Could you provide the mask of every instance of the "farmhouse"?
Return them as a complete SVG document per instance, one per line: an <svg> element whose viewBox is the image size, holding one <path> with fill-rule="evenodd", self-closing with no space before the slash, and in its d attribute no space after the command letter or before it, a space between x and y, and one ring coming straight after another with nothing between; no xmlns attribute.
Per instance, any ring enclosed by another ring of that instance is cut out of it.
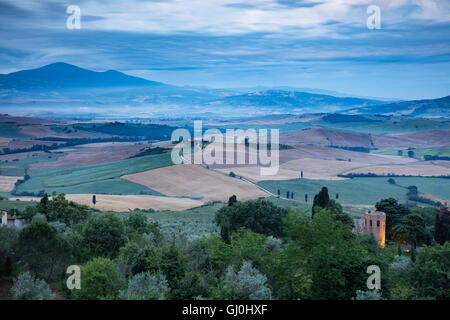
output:
<svg viewBox="0 0 450 320"><path fill-rule="evenodd" d="M2 225L11 226L9 225L19 226L17 227L23 226L23 219L18 217L10 216L7 215L9 214L5 211L1 210L2 216Z"/></svg>

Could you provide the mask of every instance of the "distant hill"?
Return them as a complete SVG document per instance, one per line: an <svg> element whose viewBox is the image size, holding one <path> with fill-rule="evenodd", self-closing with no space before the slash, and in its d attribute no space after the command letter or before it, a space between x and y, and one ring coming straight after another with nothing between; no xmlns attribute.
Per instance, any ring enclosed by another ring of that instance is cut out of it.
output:
<svg viewBox="0 0 450 320"><path fill-rule="evenodd" d="M128 75L118 71L110 70L102 72L96 72L65 63L59 62L34 69L20 71L7 74L0 74L0 106L5 113L36 116L45 113L55 116L75 114L79 116L86 114L106 115L110 116L111 112L125 116L136 114L145 114L152 118L197 117L228 119L238 116L259 116L281 114L330 113L338 112L354 116L361 114L386 114L418 116L449 116L450 96L439 99L397 102L388 104L384 101L361 97L334 96L331 91L304 88L310 92L299 91L295 88L283 87L247 92L235 89L216 89L196 87L180 87ZM371 119L330 115L322 120L329 123L366 122Z"/></svg>
<svg viewBox="0 0 450 320"><path fill-rule="evenodd" d="M75 108L79 111L79 107L95 107L95 108L132 106L172 104L181 105L185 104L200 103L218 98L219 96L206 92L174 86L163 83L132 76L113 70L101 72L96 72L65 63L54 63L35 69L27 70L6 74L0 74L0 102L4 107L13 108L18 104L22 106L53 112L52 106L57 103L59 107L63 105L68 109Z"/></svg>
<svg viewBox="0 0 450 320"><path fill-rule="evenodd" d="M354 114L374 114L397 115L424 116L437 116L450 117L450 95L442 98L434 99L417 100L400 102L378 105L367 106L349 109L344 111L345 113Z"/></svg>
<svg viewBox="0 0 450 320"><path fill-rule="evenodd" d="M382 149L398 149L411 147L416 148L447 146L450 139L450 130L434 130L392 135L382 135L355 133L326 129L315 127L306 129L282 133L280 136L280 142L284 144L295 146L296 145L311 145L327 147L347 148L351 150L359 151L377 148Z"/></svg>
<svg viewBox="0 0 450 320"><path fill-rule="evenodd" d="M120 87L149 86L160 86L164 84L147 80L140 78L127 75L118 71L110 70L103 72L96 72L85 69L66 63L55 63L35 69L27 70L0 75L0 89L31 90L56 89L77 88L85 88Z"/></svg>
<svg viewBox="0 0 450 320"><path fill-rule="evenodd" d="M242 94L232 95L209 103L215 106L253 107L260 108L275 109L281 112L317 112L336 111L345 109L351 106L356 107L362 107L383 104L383 102L376 100L347 97L337 97L329 95L293 91L279 90L265 90Z"/></svg>

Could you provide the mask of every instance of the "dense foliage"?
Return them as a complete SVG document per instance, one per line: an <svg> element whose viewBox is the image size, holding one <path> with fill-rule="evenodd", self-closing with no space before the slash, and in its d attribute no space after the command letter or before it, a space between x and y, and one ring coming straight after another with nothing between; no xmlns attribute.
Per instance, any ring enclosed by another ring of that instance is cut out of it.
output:
<svg viewBox="0 0 450 320"><path fill-rule="evenodd" d="M193 228L193 223L163 224L148 220L156 213L130 212L121 214L102 212L74 204L60 194L51 200L45 195L35 209L29 208L14 214L26 216L26 225L22 227L0 227L0 276L14 281L13 297L17 299L52 299L56 290L69 299L124 299L128 300L173 299L345 299L349 300L408 299L449 299L450 245L448 241L448 208L407 208L391 198L379 201L376 206L387 214L390 227L390 240L385 248L381 248L373 237L353 232L353 221L338 202L330 199L326 190L322 189L316 197L314 215L302 210L281 208L266 200L240 202L234 197L215 212L214 222L219 228ZM70 265L79 265L81 269L81 289L68 290L66 268ZM367 266L377 265L381 271L381 289L373 291L367 288Z"/></svg>

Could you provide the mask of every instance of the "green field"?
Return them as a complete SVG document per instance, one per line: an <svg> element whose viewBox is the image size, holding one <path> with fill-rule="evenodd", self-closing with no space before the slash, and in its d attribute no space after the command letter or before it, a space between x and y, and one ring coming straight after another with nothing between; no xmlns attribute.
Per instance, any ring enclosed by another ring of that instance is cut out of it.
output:
<svg viewBox="0 0 450 320"><path fill-rule="evenodd" d="M16 187L16 193L30 192L38 193L41 189L50 194L54 192L59 193L82 193L115 194L137 194L141 193L161 195L155 191L138 184L119 179L119 177L125 175L172 165L172 163L169 152L161 154L153 155L127 159L109 163L77 167L29 170L30 179Z"/></svg>
<svg viewBox="0 0 450 320"><path fill-rule="evenodd" d="M335 181L299 179L280 181L262 181L257 184L276 194L278 189L280 189L282 198L286 196L286 191L294 192L294 199L304 203L305 198L305 194L308 194L308 204L312 203L315 194L317 194L324 185L329 189L330 198L336 199L336 193L339 194L338 202L346 204L356 204L373 205L381 199L393 197L405 204L407 200L405 187L412 185L416 185L420 192L424 192L446 199L450 199L450 179L430 178L420 178L408 177L394 178L398 185L389 184L386 177L364 178L366 177Z"/></svg>
<svg viewBox="0 0 450 320"><path fill-rule="evenodd" d="M398 119L393 119L388 121L382 122L361 123L357 122L349 123L323 123L324 127L331 129L335 129L353 132L373 134L383 134L406 133L430 130L450 130L450 122L437 119Z"/></svg>
<svg viewBox="0 0 450 320"><path fill-rule="evenodd" d="M40 156L31 156L24 158L7 161L0 161L0 165L1 175L12 176L23 176L25 173L25 169L29 167L29 165L33 163L44 162L52 162L57 160L63 153L59 153L57 154L53 153L51 154L43 154ZM8 168L8 166L13 166L18 168Z"/></svg>
<svg viewBox="0 0 450 320"><path fill-rule="evenodd" d="M433 195L438 197L444 200L450 200L450 179L442 178L418 177L394 177L396 184L402 186L407 187L413 185L417 186L419 191L425 193Z"/></svg>
<svg viewBox="0 0 450 320"><path fill-rule="evenodd" d="M5 210L15 209L23 211L27 207L35 207L37 203L38 202L28 201L17 201L1 200L0 203L0 209Z"/></svg>
<svg viewBox="0 0 450 320"><path fill-rule="evenodd" d="M0 135L1 137L10 138L27 138L28 136L22 133L20 129L19 125L18 125L14 123L0 123Z"/></svg>
<svg viewBox="0 0 450 320"><path fill-rule="evenodd" d="M424 156L426 155L446 157L450 157L450 146L444 146L444 147L422 148L416 148L411 150L414 152L414 158L418 160L424 160ZM396 150L381 149L377 150L371 150L371 153L377 154L394 155L398 155L398 151ZM408 151L410 150L405 149L404 150L400 150L402 151L402 155L406 157L408 156Z"/></svg>

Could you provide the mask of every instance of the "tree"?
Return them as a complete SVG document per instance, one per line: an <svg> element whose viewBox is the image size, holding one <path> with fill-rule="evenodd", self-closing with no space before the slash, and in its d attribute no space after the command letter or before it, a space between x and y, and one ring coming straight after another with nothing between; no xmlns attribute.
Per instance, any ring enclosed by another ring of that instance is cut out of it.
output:
<svg viewBox="0 0 450 320"><path fill-rule="evenodd" d="M305 194L305 203L309 202L308 201L308 194Z"/></svg>
<svg viewBox="0 0 450 320"><path fill-rule="evenodd" d="M390 239L392 236L392 230L393 226L401 221L402 217L410 213L409 209L403 205L399 204L396 199L392 198L387 198L389 199L384 199L380 201L375 204L376 210L386 213L386 236Z"/></svg>
<svg viewBox="0 0 450 320"><path fill-rule="evenodd" d="M144 273L140 273L135 275L129 279L127 289L125 290L121 290L119 294L119 298L123 300L164 300L169 292L170 290L168 283L164 275L153 276L149 271Z"/></svg>
<svg viewBox="0 0 450 320"><path fill-rule="evenodd" d="M384 270L383 260L380 256L380 249L375 241L366 243L352 233L352 227L336 219L335 214L325 209L317 212L313 220L304 213L292 213L285 219L288 247L280 253L280 259L273 277L276 283L278 297L285 299L350 299L354 297L357 290L362 290L366 287L365 283L367 278L366 269L368 265L377 264Z"/></svg>
<svg viewBox="0 0 450 320"><path fill-rule="evenodd" d="M37 212L36 208L34 208L29 206L27 207L26 207L24 211L20 213L20 216L28 223L32 221L34 216L36 216Z"/></svg>
<svg viewBox="0 0 450 320"><path fill-rule="evenodd" d="M83 226L81 233L82 237L81 246L87 250L88 257L100 257L98 256L114 258L116 257L120 248L125 244L126 240L123 224L119 217L111 213L103 213L101 214L95 214L91 215Z"/></svg>
<svg viewBox="0 0 450 320"><path fill-rule="evenodd" d="M5 276L10 276L12 269L12 262L15 256L15 249L18 237L18 232L16 228L12 228L5 226L0 225L0 277Z"/></svg>
<svg viewBox="0 0 450 320"><path fill-rule="evenodd" d="M233 206L236 202L237 204L237 199L236 195L232 195L231 197L230 195L228 202L228 206Z"/></svg>
<svg viewBox="0 0 450 320"><path fill-rule="evenodd" d="M272 298L271 290L267 287L267 277L259 272L253 265L251 261L244 261L239 271L236 273L234 265L228 267L223 281L216 294L219 299L228 300L267 300Z"/></svg>
<svg viewBox="0 0 450 320"><path fill-rule="evenodd" d="M313 215L313 217L317 210L320 210L320 208L326 208L330 200L327 187L322 187L321 191L317 194L314 197L312 211Z"/></svg>
<svg viewBox="0 0 450 320"><path fill-rule="evenodd" d="M406 241L414 245L414 248L416 248L418 243L423 243L426 239L427 234L425 222L422 216L418 214L408 214L403 217L400 223L397 223L393 228L393 234L396 239Z"/></svg>
<svg viewBox="0 0 450 320"><path fill-rule="evenodd" d="M204 297L209 297L211 289L207 282L205 284L205 279L199 274L194 272L190 272L181 280L178 288L171 291L170 295L171 299L180 300L188 300L201 299Z"/></svg>
<svg viewBox="0 0 450 320"><path fill-rule="evenodd" d="M335 215L335 217L337 220L349 225L353 227L353 220L348 214L344 212L342 207L341 204L334 200L329 200L329 201L325 209L331 213Z"/></svg>
<svg viewBox="0 0 450 320"><path fill-rule="evenodd" d="M300 177L303 178L303 171L301 171L301 173Z"/></svg>
<svg viewBox="0 0 450 320"><path fill-rule="evenodd" d="M66 239L57 233L56 229L43 220L37 220L29 224L20 231L18 241L19 254L21 258L27 266L37 277L51 281L57 276L63 274L67 266L71 259L71 249Z"/></svg>
<svg viewBox="0 0 450 320"><path fill-rule="evenodd" d="M89 215L89 209L87 206L76 204L75 202L66 200L64 192L62 193L47 202L47 217L48 221L59 221L64 223L68 225L79 223L87 219Z"/></svg>
<svg viewBox="0 0 450 320"><path fill-rule="evenodd" d="M221 225L220 232L221 237L225 243L229 244L231 241L231 235L230 224L228 220L224 220Z"/></svg>
<svg viewBox="0 0 450 320"><path fill-rule="evenodd" d="M283 235L283 226L282 219L287 215L288 209L277 207L272 202L265 200L249 200L251 201L241 202L236 204L231 207L227 206L223 207L216 212L214 222L221 227L226 226L229 222L229 228L231 232L236 231L242 227L246 228L258 233L279 237Z"/></svg>
<svg viewBox="0 0 450 320"><path fill-rule="evenodd" d="M148 234L152 233L159 240L162 236L161 231L157 223L148 223L147 216L140 212L132 212L124 221L125 228L129 238L131 239L134 236L141 236L144 234Z"/></svg>
<svg viewBox="0 0 450 320"><path fill-rule="evenodd" d="M426 247L422 248L412 269L412 276L411 278L417 294L417 298L422 299L427 299L450 300L450 279L448 275L450 274L450 243L447 242L442 245L437 245L433 247Z"/></svg>
<svg viewBox="0 0 450 320"><path fill-rule="evenodd" d="M247 260L251 260L254 266L267 275L269 275L271 268L275 258L270 247L269 239L277 239L270 236L270 237L242 228L233 234L233 238L231 244L231 251L230 253L232 260L235 264L239 264Z"/></svg>
<svg viewBox="0 0 450 320"><path fill-rule="evenodd" d="M48 212L48 196L46 192L43 197L41 199L38 205L37 206L37 211L47 216Z"/></svg>
<svg viewBox="0 0 450 320"><path fill-rule="evenodd" d="M117 266L120 271L124 276L128 278L133 276L142 270L138 270L138 265L140 261L142 250L138 243L134 241L130 241L120 249L117 260Z"/></svg>
<svg viewBox="0 0 450 320"><path fill-rule="evenodd" d="M415 247L413 247L411 248L410 257L412 262L416 262L416 251Z"/></svg>
<svg viewBox="0 0 450 320"><path fill-rule="evenodd" d="M109 300L117 298L119 291L124 285L124 278L119 274L113 261L107 258L97 257L87 263L81 267L81 289L75 291L76 298L84 300L102 300L106 299Z"/></svg>
<svg viewBox="0 0 450 320"><path fill-rule="evenodd" d="M172 244L167 248L165 248L162 254L160 267L163 274L165 275L171 289L175 289L179 287L180 281L184 278L185 274L185 264L178 250L175 245L175 241L172 239Z"/></svg>
<svg viewBox="0 0 450 320"><path fill-rule="evenodd" d="M436 242L437 242L442 245L447 241L450 240L450 212L447 206L440 206L440 211L438 215L436 215L436 219L435 226L434 235Z"/></svg>
<svg viewBox="0 0 450 320"><path fill-rule="evenodd" d="M311 273L312 283L311 290L313 299L348 299L354 296L357 290L360 290L364 286L366 277L365 273L367 266L363 261L364 254L352 233L352 228L348 225L336 220L329 211L321 210L314 218L312 222L312 232L313 246L310 253L308 266Z"/></svg>
<svg viewBox="0 0 450 320"><path fill-rule="evenodd" d="M12 295L15 300L50 300L54 298L55 294L51 290L48 284L43 280L34 277L31 273L27 271L19 274L17 278L14 281L11 291Z"/></svg>
<svg viewBox="0 0 450 320"><path fill-rule="evenodd" d="M95 208L96 201L97 203L96 199L96 195L93 195L92 198L92 202Z"/></svg>

